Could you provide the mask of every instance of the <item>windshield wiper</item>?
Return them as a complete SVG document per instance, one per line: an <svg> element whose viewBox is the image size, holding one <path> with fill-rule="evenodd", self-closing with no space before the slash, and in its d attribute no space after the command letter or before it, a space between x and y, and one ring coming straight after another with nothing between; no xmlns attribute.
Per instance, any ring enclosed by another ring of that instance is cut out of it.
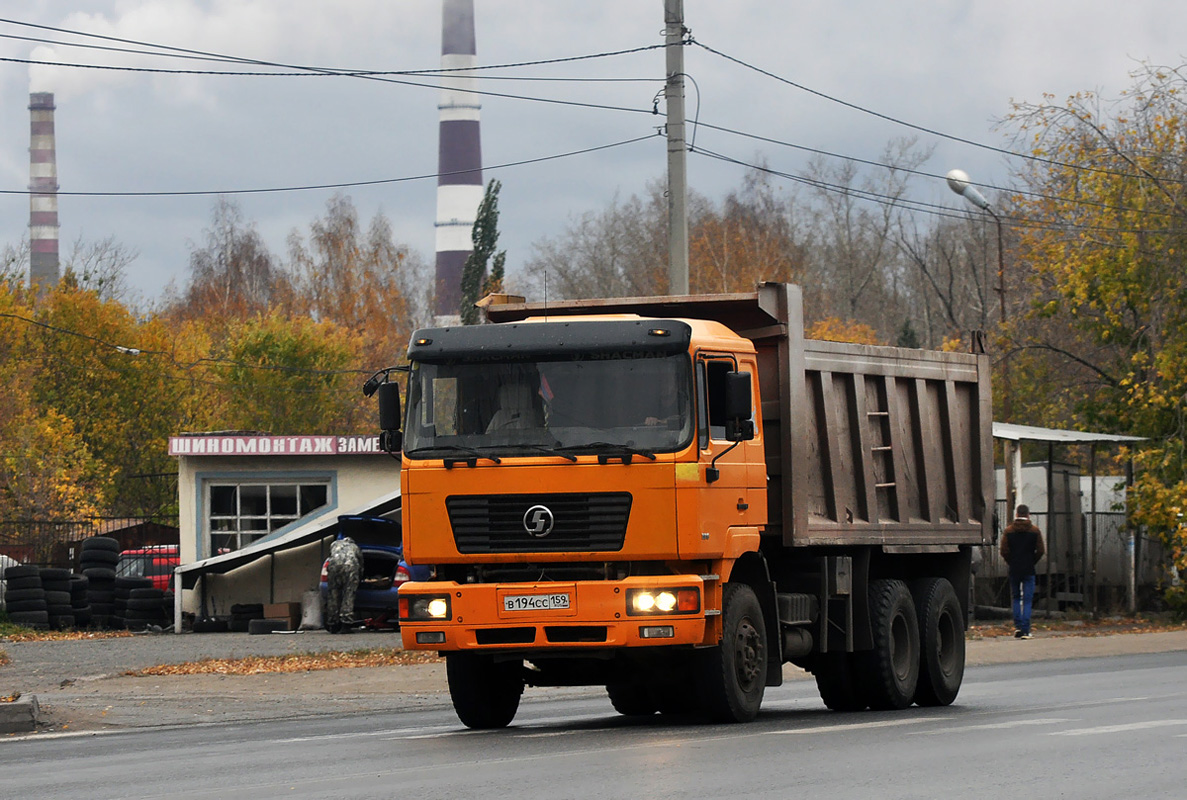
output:
<svg viewBox="0 0 1187 800"><path fill-rule="evenodd" d="M590 451L598 455L599 464L607 464L610 458L620 457L624 464L629 464L633 456L637 455L654 461L657 457L651 451L634 447L628 444L619 444L600 441L576 445L571 445L555 448L558 452L563 451Z"/></svg>
<svg viewBox="0 0 1187 800"><path fill-rule="evenodd" d="M434 451L444 451L466 453L466 458L443 458L445 469L451 469L457 462L466 463L472 467L476 466L478 459L487 459L496 464L502 463L498 456L483 454L478 449L456 445L442 444L421 447L405 452L406 456L421 455Z"/></svg>
<svg viewBox="0 0 1187 800"><path fill-rule="evenodd" d="M578 460L576 456L566 452L560 452L567 448L552 447L548 446L531 444L520 444L513 445L514 447L526 449L545 454L564 458L572 462L576 462Z"/></svg>

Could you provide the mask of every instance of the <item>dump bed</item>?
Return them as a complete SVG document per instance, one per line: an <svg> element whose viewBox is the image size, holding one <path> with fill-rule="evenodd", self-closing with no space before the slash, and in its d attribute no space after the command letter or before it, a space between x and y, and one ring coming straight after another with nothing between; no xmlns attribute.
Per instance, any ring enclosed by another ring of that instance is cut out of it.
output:
<svg viewBox="0 0 1187 800"><path fill-rule="evenodd" d="M905 348L869 346L804 339L802 297L799 286L764 282L752 293L675 297L607 299L489 306L486 313L493 322L511 321L545 313L550 316L621 313L670 318L712 319L753 341L758 352L762 423L768 479L769 524L765 533L790 546L880 544L906 550L988 542L992 528L993 470L989 357Z"/></svg>

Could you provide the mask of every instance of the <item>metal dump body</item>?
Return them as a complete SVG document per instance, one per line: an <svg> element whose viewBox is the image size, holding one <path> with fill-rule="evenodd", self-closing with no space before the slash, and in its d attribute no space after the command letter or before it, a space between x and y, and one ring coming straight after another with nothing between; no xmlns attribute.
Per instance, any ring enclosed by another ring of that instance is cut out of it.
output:
<svg viewBox="0 0 1187 800"><path fill-rule="evenodd" d="M625 298L487 307L488 318L496 322L519 320L528 316L625 313L671 318L712 319L753 341L758 352L762 424L768 480L769 525L765 533L788 546L877 544L906 550L990 542L992 528L993 467L989 360L987 356L809 340L804 338L801 289L797 286L764 282L752 293L679 297Z"/></svg>

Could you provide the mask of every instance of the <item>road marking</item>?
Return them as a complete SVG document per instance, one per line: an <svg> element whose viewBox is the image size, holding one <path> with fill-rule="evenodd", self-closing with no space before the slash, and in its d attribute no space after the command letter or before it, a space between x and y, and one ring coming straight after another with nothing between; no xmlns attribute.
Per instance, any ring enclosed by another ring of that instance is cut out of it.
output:
<svg viewBox="0 0 1187 800"><path fill-rule="evenodd" d="M427 726L422 727L399 729L386 729L374 731L365 731L346 733L312 735L269 740L275 743L292 743L313 742L327 740L341 741L346 739L391 736L395 734L407 734L419 731L455 731L457 726Z"/></svg>
<svg viewBox="0 0 1187 800"><path fill-rule="evenodd" d="M939 735L958 732L983 730L1010 729L1021 727L1057 724L1076 721L1064 718L1042 718L1038 719L1016 720L999 723L989 723L956 727L949 727L925 731L910 731L908 735Z"/></svg>
<svg viewBox="0 0 1187 800"><path fill-rule="evenodd" d="M892 727L932 722L938 718L930 717L926 718L896 719L859 723L832 725L821 725L795 729L788 729L762 732L762 735L795 734L805 734L825 732L842 732L846 731Z"/></svg>
<svg viewBox="0 0 1187 800"><path fill-rule="evenodd" d="M1083 735L1096 735L1118 733L1165 727L1187 725L1187 719L1168 719L1166 720L1153 720L1142 722L1063 731L1053 732L1048 735L1078 736Z"/></svg>

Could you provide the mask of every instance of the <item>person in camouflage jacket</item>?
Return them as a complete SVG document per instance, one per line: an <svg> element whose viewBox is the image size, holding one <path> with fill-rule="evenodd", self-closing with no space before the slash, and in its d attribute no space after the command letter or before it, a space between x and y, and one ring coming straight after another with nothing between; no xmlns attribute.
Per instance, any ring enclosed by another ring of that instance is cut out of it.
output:
<svg viewBox="0 0 1187 800"><path fill-rule="evenodd" d="M334 541L331 545L329 558L326 566L328 590L326 624L326 628L332 633L350 629L354 622L354 606L356 593L361 580L363 564L361 550L352 538L344 537Z"/></svg>

